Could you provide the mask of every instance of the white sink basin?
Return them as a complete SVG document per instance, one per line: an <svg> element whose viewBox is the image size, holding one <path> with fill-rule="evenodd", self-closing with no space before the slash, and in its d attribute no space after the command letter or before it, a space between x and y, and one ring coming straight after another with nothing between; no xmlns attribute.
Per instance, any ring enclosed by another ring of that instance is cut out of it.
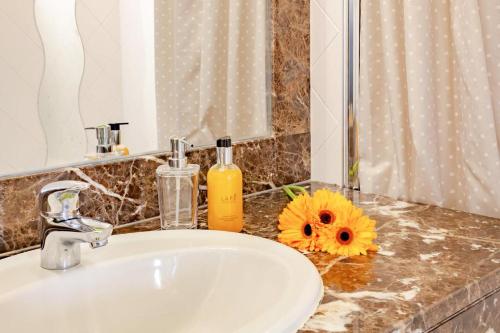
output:
<svg viewBox="0 0 500 333"><path fill-rule="evenodd" d="M187 231L160 231L112 236L107 246L92 251L82 244L82 264L66 271L48 271L39 267L40 251L36 250L8 258L0 261L0 323L2 332L90 332L94 333L157 332L296 332L314 312L323 294L321 278L313 264L301 254L279 243L261 238L241 234L211 231L191 230Z"/></svg>

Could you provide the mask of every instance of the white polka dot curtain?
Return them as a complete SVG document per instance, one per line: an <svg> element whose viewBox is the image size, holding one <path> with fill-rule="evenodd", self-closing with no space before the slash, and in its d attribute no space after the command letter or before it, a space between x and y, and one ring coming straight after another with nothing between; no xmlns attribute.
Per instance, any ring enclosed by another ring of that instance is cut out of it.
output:
<svg viewBox="0 0 500 333"><path fill-rule="evenodd" d="M267 117L266 84L266 52L267 0L155 0L156 19L155 26L157 113L160 148L168 148L169 137L173 135L186 135L194 145L214 144L216 137L227 135L242 139L268 135Z"/></svg>
<svg viewBox="0 0 500 333"><path fill-rule="evenodd" d="M362 190L418 202L427 203L500 218L500 0L361 0L360 62L360 99L359 103L360 155L359 177Z"/></svg>

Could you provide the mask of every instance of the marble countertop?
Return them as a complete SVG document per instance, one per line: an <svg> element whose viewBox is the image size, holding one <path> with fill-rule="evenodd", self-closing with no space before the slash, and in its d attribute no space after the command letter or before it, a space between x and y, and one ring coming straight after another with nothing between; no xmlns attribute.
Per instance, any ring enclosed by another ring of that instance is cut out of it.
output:
<svg viewBox="0 0 500 333"><path fill-rule="evenodd" d="M462 312L490 296L495 295L494 303L486 303L478 310L482 320L500 323L500 311L488 311L487 305L500 308L496 297L500 292L500 220L426 205L414 204L394 200L386 197L346 190L330 185L312 182L306 185L313 191L320 188L329 188L341 192L377 221L379 252L371 255L348 258L321 253L309 253L305 254L317 267L323 279L325 290L324 298L316 313L305 325L301 332L381 332L402 331L421 332L437 328ZM275 240L277 235L277 217L289 201L280 189L247 197L245 201L245 228L243 232ZM118 228L115 233L135 232L159 229L159 219L153 219L146 222ZM206 209L200 212L200 228L206 228ZM487 332L487 326L481 332Z"/></svg>

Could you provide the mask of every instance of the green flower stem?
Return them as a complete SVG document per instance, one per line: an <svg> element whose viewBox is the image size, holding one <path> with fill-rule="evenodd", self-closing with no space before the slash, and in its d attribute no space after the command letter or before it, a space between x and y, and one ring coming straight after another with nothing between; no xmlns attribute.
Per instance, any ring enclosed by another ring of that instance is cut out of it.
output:
<svg viewBox="0 0 500 333"><path fill-rule="evenodd" d="M298 195L294 193L294 190L299 192L306 193L308 193L307 192L304 187L293 185L286 185L288 186L283 186L283 190L293 201L297 196Z"/></svg>
<svg viewBox="0 0 500 333"><path fill-rule="evenodd" d="M295 185L288 185L287 187L291 189L292 190L300 191L301 192L305 194L306 192L307 194L307 190L304 187Z"/></svg>
<svg viewBox="0 0 500 333"><path fill-rule="evenodd" d="M284 192L289 196L291 200L294 200L297 196L288 186L284 186L283 189Z"/></svg>

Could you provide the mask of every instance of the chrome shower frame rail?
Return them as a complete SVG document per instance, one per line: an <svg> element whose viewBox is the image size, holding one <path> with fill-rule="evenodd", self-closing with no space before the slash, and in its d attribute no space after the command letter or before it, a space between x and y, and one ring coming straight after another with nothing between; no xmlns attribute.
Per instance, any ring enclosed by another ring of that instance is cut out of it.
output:
<svg viewBox="0 0 500 333"><path fill-rule="evenodd" d="M352 189L360 189L358 174L359 168L358 133L358 109L359 87L359 54L360 14L360 0L345 0L345 8L344 17L347 17L344 28L347 33L347 38L344 38L344 58L345 60L344 67L344 155L343 176L343 183L345 187Z"/></svg>

